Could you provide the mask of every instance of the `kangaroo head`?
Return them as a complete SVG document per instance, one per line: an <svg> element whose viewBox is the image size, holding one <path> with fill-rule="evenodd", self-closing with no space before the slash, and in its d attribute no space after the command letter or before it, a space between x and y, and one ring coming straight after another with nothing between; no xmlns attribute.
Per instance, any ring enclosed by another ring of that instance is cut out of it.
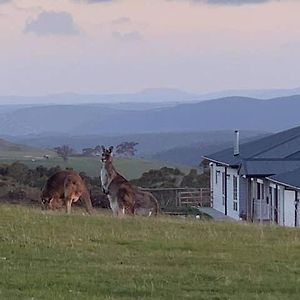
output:
<svg viewBox="0 0 300 300"><path fill-rule="evenodd" d="M43 192L41 196L41 202L43 211L44 210L46 210L50 208L51 210L51 205L53 198L52 196L48 195L47 194Z"/></svg>
<svg viewBox="0 0 300 300"><path fill-rule="evenodd" d="M51 194L46 191L43 191L41 195L42 208L45 209L54 209L62 207L62 201L60 198L56 197L55 196Z"/></svg>
<svg viewBox="0 0 300 300"><path fill-rule="evenodd" d="M106 147L102 146L102 162L105 162L110 161L111 163L113 156L113 146L108 147L110 148L104 148Z"/></svg>
<svg viewBox="0 0 300 300"><path fill-rule="evenodd" d="M46 189L44 189L43 191L42 189L41 197L41 201L43 205L48 205L51 200L52 197L50 196Z"/></svg>

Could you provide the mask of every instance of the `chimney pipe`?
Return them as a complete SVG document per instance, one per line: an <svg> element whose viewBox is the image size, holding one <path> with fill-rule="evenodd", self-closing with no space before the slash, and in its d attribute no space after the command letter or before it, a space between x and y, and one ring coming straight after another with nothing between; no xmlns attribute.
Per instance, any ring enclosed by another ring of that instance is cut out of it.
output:
<svg viewBox="0 0 300 300"><path fill-rule="evenodd" d="M239 145L239 131L237 130L235 130L235 134L234 147L234 156L238 156L240 154Z"/></svg>

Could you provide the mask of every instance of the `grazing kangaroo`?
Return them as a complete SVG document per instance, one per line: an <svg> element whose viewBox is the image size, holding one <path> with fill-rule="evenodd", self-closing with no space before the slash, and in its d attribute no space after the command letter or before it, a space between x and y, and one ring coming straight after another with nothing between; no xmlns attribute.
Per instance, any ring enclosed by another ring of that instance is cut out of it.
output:
<svg viewBox="0 0 300 300"><path fill-rule="evenodd" d="M51 176L46 183L43 189L41 197L44 207L52 209L61 208L64 204L66 207L66 212L69 214L71 210L72 203L77 202L80 197L83 201L86 209L90 215L93 211L90 196L85 184L79 174L74 171L65 170L67 171L60 171Z"/></svg>
<svg viewBox="0 0 300 300"><path fill-rule="evenodd" d="M154 213L156 216L159 210L157 201L151 193L145 192L141 190L133 185L121 175L117 172L112 163L113 157L113 146L107 149L102 146L102 159L101 180L103 191L108 197L112 211L115 216L122 216L126 214L130 214L145 215L149 216Z"/></svg>

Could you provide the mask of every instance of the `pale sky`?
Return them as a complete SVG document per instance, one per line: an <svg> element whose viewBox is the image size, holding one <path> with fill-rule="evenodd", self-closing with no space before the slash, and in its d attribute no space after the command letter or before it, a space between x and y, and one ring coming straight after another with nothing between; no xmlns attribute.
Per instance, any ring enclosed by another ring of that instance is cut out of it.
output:
<svg viewBox="0 0 300 300"><path fill-rule="evenodd" d="M229 89L293 88L300 87L300 0L129 0L0 0L0 95L38 95L69 92L94 94L99 93L114 93L135 92L147 88L164 87L181 89L189 92L203 93Z"/></svg>

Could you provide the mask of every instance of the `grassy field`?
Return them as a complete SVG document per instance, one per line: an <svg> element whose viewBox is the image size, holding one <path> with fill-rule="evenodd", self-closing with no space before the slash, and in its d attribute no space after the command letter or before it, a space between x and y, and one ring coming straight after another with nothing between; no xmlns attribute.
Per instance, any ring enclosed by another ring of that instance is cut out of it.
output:
<svg viewBox="0 0 300 300"><path fill-rule="evenodd" d="M0 299L118 299L290 299L299 299L300 289L300 230L272 226L264 226L174 218L168 217L115 219L108 213L99 212L92 217L83 215L81 210L77 210L68 216L61 212L43 212L36 208L0 204Z"/></svg>
<svg viewBox="0 0 300 300"><path fill-rule="evenodd" d="M14 144L4 140L0 139L0 163L11 163L18 161L27 165L32 168L42 165L48 168L57 166L58 165L63 168L70 167L80 172L83 171L92 177L98 177L100 173L101 165L99 157L82 157L78 156L70 157L68 161L64 162L62 158L58 157L54 151L33 148L27 146ZM188 173L191 167L189 167L173 163L153 160L147 160L135 158L120 158L116 157L114 160L114 164L119 172L130 180L140 178L143 173L153 169L158 169L165 167L179 168L183 173ZM48 155L50 159L44 158L44 155Z"/></svg>
<svg viewBox="0 0 300 300"><path fill-rule="evenodd" d="M58 157L55 153L50 151L40 152L39 151L35 152L0 152L0 163L10 163L18 161L27 165L32 168L42 165L48 168L60 165L62 168L71 167L78 171L83 171L92 177L99 177L101 166L100 157L70 157L68 161L64 162L62 158ZM118 171L129 179L135 179L141 177L142 174L152 169L159 169L166 166L169 167L177 167L185 173L189 172L190 168L185 166L160 161L150 160L146 160L135 158L120 158L116 157L114 160L114 164ZM44 153L50 155L50 159L48 160L42 157Z"/></svg>

